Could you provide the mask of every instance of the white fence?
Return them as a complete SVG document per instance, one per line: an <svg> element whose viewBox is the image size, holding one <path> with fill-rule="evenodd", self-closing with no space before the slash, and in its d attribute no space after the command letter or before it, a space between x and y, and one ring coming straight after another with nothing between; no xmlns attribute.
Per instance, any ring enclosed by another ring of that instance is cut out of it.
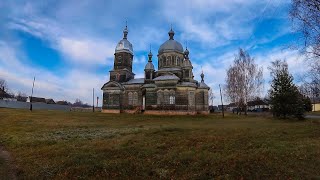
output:
<svg viewBox="0 0 320 180"><path fill-rule="evenodd" d="M32 103L32 108L35 110L57 110L70 111L71 107L68 105L49 104L44 103ZM28 102L10 101L6 100L0 100L0 107L7 108L25 109L29 109L30 107L30 103Z"/></svg>

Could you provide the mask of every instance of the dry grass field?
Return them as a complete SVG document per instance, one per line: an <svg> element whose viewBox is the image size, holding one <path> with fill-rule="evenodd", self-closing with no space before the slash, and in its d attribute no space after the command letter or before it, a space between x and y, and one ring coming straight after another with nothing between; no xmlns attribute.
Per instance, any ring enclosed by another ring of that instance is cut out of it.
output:
<svg viewBox="0 0 320 180"><path fill-rule="evenodd" d="M38 111L30 112L26 110L0 109L0 146L10 153L10 162L4 156L0 156L0 175L3 179L10 178L10 173L14 173L18 179L98 179L102 178L111 179L207 179L211 178L238 179L242 177L246 179L303 179L320 178L320 120L315 119L302 121L277 120L267 117L251 115L247 117L228 114L223 120L220 115L178 116L156 116L121 114L111 114L76 112Z"/></svg>

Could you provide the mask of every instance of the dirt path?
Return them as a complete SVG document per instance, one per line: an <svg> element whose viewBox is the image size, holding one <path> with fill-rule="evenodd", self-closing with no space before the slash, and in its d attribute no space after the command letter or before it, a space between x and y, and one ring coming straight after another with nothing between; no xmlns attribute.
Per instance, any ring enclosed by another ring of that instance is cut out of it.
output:
<svg viewBox="0 0 320 180"><path fill-rule="evenodd" d="M0 145L0 176L5 179L15 180L17 179L16 172L16 167L13 162L12 158L9 152L4 149L3 146Z"/></svg>

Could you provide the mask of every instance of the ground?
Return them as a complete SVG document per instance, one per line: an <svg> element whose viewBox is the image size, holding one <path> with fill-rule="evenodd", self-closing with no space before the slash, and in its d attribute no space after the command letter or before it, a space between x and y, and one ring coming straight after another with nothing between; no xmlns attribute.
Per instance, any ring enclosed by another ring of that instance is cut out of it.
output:
<svg viewBox="0 0 320 180"><path fill-rule="evenodd" d="M308 119L304 121L275 120L270 117L251 115L247 117L228 114L223 120L220 115L174 116L157 116L118 114L111 114L79 112L39 111L30 112L26 110L0 109L0 146L6 151L6 156L0 155L0 176L11 179L13 172L18 179L74 179L78 178L95 179L99 178L138 179L156 179L161 178L170 179L207 179L212 177L228 179L240 178L255 179L267 178L278 179L288 178L303 179L320 178L320 119Z"/></svg>

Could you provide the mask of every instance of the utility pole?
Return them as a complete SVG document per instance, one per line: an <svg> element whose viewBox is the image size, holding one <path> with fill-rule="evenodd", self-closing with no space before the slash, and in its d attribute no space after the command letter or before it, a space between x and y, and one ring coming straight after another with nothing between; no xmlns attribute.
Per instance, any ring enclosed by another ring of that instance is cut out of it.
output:
<svg viewBox="0 0 320 180"><path fill-rule="evenodd" d="M33 108L32 107L32 102L33 92L35 80L35 76L33 82L33 83L31 96L30 99L30 110L31 112Z"/></svg>
<svg viewBox="0 0 320 180"><path fill-rule="evenodd" d="M93 90L93 112L95 111L94 107L95 109L94 104L94 87Z"/></svg>
<svg viewBox="0 0 320 180"><path fill-rule="evenodd" d="M221 87L219 83L220 93L221 99L222 109L222 113L224 119L224 109L222 96Z"/></svg>

